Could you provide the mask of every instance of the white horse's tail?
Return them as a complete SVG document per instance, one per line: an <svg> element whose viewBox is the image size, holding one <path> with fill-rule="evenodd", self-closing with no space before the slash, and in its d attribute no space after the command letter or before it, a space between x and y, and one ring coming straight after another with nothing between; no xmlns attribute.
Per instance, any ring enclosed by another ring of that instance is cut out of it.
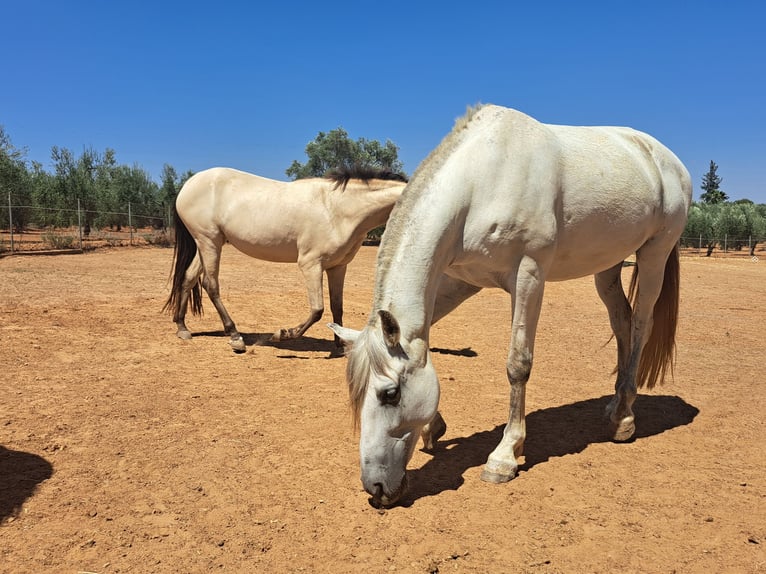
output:
<svg viewBox="0 0 766 574"><path fill-rule="evenodd" d="M678 318L680 277L679 249L677 244L668 257L665 268L663 283L660 295L654 307L653 314L653 326L648 340L641 354L636 380L637 389L644 385L651 389L658 383L663 384L668 368L672 377L675 359L676 347L675 337ZM633 308L638 292L638 266L635 265L630 284L628 298Z"/></svg>

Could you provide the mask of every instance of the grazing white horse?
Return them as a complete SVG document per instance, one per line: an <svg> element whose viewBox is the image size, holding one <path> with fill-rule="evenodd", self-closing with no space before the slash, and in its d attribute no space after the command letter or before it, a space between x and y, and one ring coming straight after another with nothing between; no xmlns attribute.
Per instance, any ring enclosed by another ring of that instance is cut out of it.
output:
<svg viewBox="0 0 766 574"><path fill-rule="evenodd" d="M193 315L202 312L200 284L205 289L218 312L233 349L238 352L245 351L245 343L221 301L218 278L221 250L226 241L251 257L274 262L297 262L306 282L310 309L308 318L296 327L277 330L274 340L285 340L299 337L322 316L324 310L322 276L327 273L331 308L334 322L341 324L343 311L343 287L347 265L359 250L368 231L385 223L407 180L400 174L364 166L335 170L328 178L315 178L286 182L272 180L229 168L214 168L197 173L186 182L176 198L175 232L176 236L172 291L163 309L172 311L178 337L189 340L192 336L184 321L190 297Z"/></svg>
<svg viewBox="0 0 766 574"><path fill-rule="evenodd" d="M608 407L614 440L625 441L634 434L633 404L637 387L661 382L674 359L679 280L678 240L684 228L693 190L689 174L677 157L653 137L625 127L574 127L543 124L518 111L490 105L470 111L418 168L391 215L378 254L373 305L367 326L361 331L329 325L348 345L347 381L356 424L360 424L361 482L375 505L392 505L406 492L406 468L421 432L428 448L446 429L438 411L440 389L429 351L429 326L485 286L504 289L512 298L512 331L506 369L510 387L510 414L500 443L490 455L480 477L497 484L514 478L525 438L525 387L532 367L535 335L546 281L561 281L594 274L597 290L607 309L618 346L616 393ZM637 262L628 299L620 282L623 260L635 252Z"/></svg>

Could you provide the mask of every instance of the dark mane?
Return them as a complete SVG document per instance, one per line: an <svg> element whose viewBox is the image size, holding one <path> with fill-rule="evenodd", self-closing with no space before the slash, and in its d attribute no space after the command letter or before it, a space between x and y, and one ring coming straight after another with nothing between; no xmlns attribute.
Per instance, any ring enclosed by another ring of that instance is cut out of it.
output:
<svg viewBox="0 0 766 574"><path fill-rule="evenodd" d="M339 166L330 170L325 175L325 177L335 182L335 188L341 187L345 189L351 179L359 179L366 182L373 179L407 182L408 178L401 173L393 171L389 169L371 165L361 164Z"/></svg>

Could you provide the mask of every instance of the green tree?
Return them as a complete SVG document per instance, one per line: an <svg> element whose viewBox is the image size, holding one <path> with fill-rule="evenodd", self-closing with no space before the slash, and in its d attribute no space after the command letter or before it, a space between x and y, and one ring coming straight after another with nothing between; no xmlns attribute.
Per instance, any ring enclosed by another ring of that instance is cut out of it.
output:
<svg viewBox="0 0 766 574"><path fill-rule="evenodd" d="M181 187L181 182L174 167L168 164L164 164L161 177L161 184L159 191L158 200L162 206L163 218L163 226L168 226L172 220L172 207L174 206L176 197Z"/></svg>
<svg viewBox="0 0 766 574"><path fill-rule="evenodd" d="M56 221L55 211L50 208L55 205L58 200L55 176L44 170L41 163L33 161L31 168L30 176L32 199L32 204L35 208L35 214L34 223L41 227L52 224Z"/></svg>
<svg viewBox="0 0 766 574"><path fill-rule="evenodd" d="M294 180L311 177L322 177L330 170L341 167L350 167L356 164L368 165L381 168L404 175L402 162L398 159L398 147L388 139L384 145L378 141L361 138L355 141L349 138L348 133L340 127L329 132L319 132L316 138L307 144L305 151L308 160L304 165L295 159L286 170L287 176Z"/></svg>
<svg viewBox="0 0 766 574"><path fill-rule="evenodd" d="M688 243L698 247L707 249L706 256L710 256L715 248L717 244L715 228L717 216L719 209L719 205L693 202L689 210L687 222L683 235Z"/></svg>
<svg viewBox="0 0 766 574"><path fill-rule="evenodd" d="M749 252L750 256L754 256L757 243L762 242L766 239L766 218L763 217L753 202L749 200L745 200L732 203L732 208L738 210L742 221L742 235L735 244L735 248L740 249L746 244L749 246Z"/></svg>
<svg viewBox="0 0 766 574"><path fill-rule="evenodd" d="M0 205L4 206L0 211L0 221L4 228L8 227L10 216L13 220L14 228L20 232L29 222L31 211L30 207L32 203L30 177L25 160L26 150L16 148L12 143L9 135L5 132L4 127L0 125L0 191L2 195L0 199ZM14 207L12 215L8 211L8 199L10 193L11 204L19 207Z"/></svg>
<svg viewBox="0 0 766 574"><path fill-rule="evenodd" d="M751 201L747 200L729 203L711 204L693 202L690 208L686 225L682 238L682 243L686 246L693 246L707 249L706 255L710 256L717 246L723 247L725 241L727 248L739 250L749 245L750 255L754 254L757 244L766 241L766 205L756 205Z"/></svg>
<svg viewBox="0 0 766 574"><path fill-rule="evenodd" d="M699 199L704 203L709 204L718 204L728 201L728 195L721 190L720 185L723 179L717 173L718 166L711 159L709 170L703 177L701 187L703 191Z"/></svg>

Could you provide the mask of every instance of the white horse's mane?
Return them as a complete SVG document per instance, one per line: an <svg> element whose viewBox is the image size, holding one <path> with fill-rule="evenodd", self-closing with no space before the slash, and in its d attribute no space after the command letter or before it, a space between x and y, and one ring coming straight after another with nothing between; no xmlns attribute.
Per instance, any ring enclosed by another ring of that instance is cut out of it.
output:
<svg viewBox="0 0 766 574"><path fill-rule="evenodd" d="M349 398L355 430L358 429L361 414L361 410L371 374L387 374L391 377L390 364L387 360L388 356L388 351L383 338L377 330L372 328L368 328L361 331L352 348L347 354L347 367L346 372L349 391Z"/></svg>
<svg viewBox="0 0 766 574"><path fill-rule="evenodd" d="M477 114L486 105L479 103L473 106L467 106L466 113L457 119L451 131L446 135L438 146L419 165L394 208L388 221L384 238L378 252L375 298L381 293L380 287L384 281L390 265L391 254L395 251L394 246L400 242L404 236L406 227L409 223L409 219L405 217L395 217L398 212L410 212L412 204L417 200L420 191L425 183L432 180L433 176L449 158L462 141L466 131ZM370 315L370 324L375 321L375 313ZM376 308L379 301L375 300Z"/></svg>

